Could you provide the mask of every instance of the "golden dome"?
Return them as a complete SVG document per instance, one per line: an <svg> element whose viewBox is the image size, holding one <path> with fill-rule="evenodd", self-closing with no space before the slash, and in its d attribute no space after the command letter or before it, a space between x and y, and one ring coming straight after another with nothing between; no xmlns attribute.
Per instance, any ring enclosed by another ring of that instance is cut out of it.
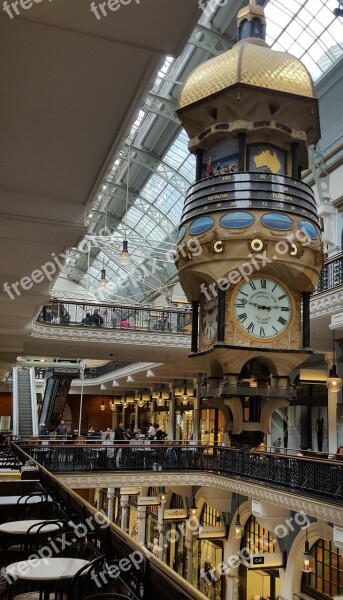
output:
<svg viewBox="0 0 343 600"><path fill-rule="evenodd" d="M313 84L310 74L300 60L285 52L273 51L263 40L256 38L248 38L240 41L230 50L216 57L209 60L195 69L188 78L182 87L178 103L178 109L182 109L198 101L209 97L238 83L305 97L315 97Z"/></svg>

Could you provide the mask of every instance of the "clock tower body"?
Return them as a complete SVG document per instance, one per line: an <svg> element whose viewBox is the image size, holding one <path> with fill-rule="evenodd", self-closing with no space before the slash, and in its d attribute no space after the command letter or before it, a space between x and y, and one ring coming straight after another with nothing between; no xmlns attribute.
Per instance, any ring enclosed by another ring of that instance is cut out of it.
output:
<svg viewBox="0 0 343 600"><path fill-rule="evenodd" d="M192 359L207 376L210 384L207 390L208 402L222 409L228 420L233 419L232 432L240 435L243 431L268 431L271 413L277 408L287 406L290 395L289 376L311 353L309 346L309 296L317 286L323 258L319 221L312 190L300 180L300 172L308 167L307 147L319 141L320 133L318 106L311 77L301 61L286 53L271 50L265 41L265 19L262 7L251 4L237 13L238 41L231 50L206 62L191 73L181 90L177 113L190 138L189 150L196 155L196 180L186 196L180 227L176 262L182 287L193 306ZM248 415L256 412L254 424ZM245 411L244 402L251 408Z"/></svg>

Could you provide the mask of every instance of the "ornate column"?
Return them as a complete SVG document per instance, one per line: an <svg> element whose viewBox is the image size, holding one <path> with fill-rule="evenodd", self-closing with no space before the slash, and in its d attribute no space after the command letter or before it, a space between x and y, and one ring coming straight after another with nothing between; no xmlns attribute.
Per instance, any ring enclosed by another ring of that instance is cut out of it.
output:
<svg viewBox="0 0 343 600"><path fill-rule="evenodd" d="M339 396L339 393L332 391L328 388L328 421L327 425L328 431L328 449L329 453L336 453L338 445L337 426L337 404ZM332 353L328 354L325 354L325 359L328 365L328 370L330 370L333 364L334 358Z"/></svg>
<svg viewBox="0 0 343 600"><path fill-rule="evenodd" d="M127 524L128 518L128 506L129 496L121 496L120 500L121 512L121 523L120 527L124 532L128 533L128 522Z"/></svg>
<svg viewBox="0 0 343 600"><path fill-rule="evenodd" d="M114 488L108 488L107 493L107 515L110 520L113 521L114 498Z"/></svg>
<svg viewBox="0 0 343 600"><path fill-rule="evenodd" d="M137 540L140 545L141 545L145 544L145 540L146 518L146 506L139 506L138 504L137 508L138 526L138 536Z"/></svg>

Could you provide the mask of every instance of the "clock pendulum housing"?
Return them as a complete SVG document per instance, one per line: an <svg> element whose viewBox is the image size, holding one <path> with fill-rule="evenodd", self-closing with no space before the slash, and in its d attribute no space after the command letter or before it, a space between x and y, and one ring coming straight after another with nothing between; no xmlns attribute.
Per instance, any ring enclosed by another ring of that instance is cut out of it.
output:
<svg viewBox="0 0 343 600"><path fill-rule="evenodd" d="M316 143L320 136L318 106L311 77L304 65L290 54L271 50L265 41L265 19L262 7L252 4L240 10L237 16L238 41L231 50L200 65L189 76L180 93L177 113L189 137L189 150L196 155L196 180L187 193L180 225L176 263L181 284L189 301L193 303L192 359L207 376L217 383L222 383L221 392L226 391L226 404L236 415L233 401L242 378L255 371L257 380L266 385L266 370L271 374L267 385L275 390L269 393L269 406L286 406L289 395L288 377L309 355L309 300L318 283L323 257L319 223L313 191L300 179L301 171L308 167L308 145ZM263 432L270 416L261 403L259 424ZM244 409L239 424L232 427L237 430L244 428Z"/></svg>

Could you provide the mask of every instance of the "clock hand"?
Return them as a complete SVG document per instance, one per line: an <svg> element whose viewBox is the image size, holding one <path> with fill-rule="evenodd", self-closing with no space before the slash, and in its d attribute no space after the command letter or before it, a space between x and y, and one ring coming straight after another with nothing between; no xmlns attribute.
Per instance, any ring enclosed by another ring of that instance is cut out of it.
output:
<svg viewBox="0 0 343 600"><path fill-rule="evenodd" d="M256 303L251 302L247 301L249 302L246 302L246 304L249 304L262 310L268 310L268 311L273 307L262 305L260 305Z"/></svg>

